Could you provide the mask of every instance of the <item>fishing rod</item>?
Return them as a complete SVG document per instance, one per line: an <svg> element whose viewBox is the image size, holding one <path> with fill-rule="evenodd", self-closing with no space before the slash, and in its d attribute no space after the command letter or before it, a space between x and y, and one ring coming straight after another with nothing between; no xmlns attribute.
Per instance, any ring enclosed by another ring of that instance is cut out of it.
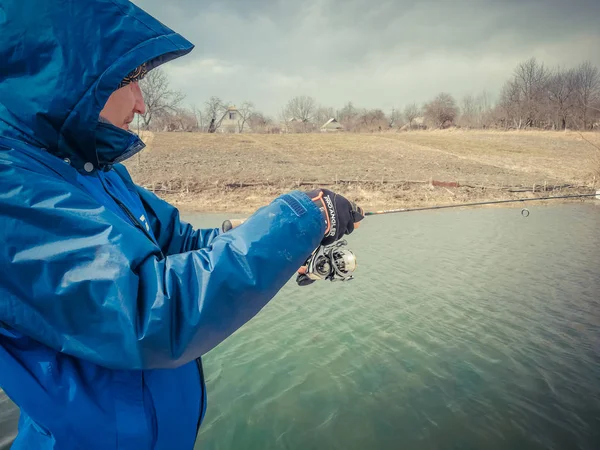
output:
<svg viewBox="0 0 600 450"><path fill-rule="evenodd" d="M303 266L298 269L296 281L298 285L303 286L310 284L317 280L344 281L352 280L357 266L355 253L344 247L348 244L346 240L341 240L326 246L321 245L309 256ZM600 201L600 189L594 194L581 194L558 196L526 198L465 203L432 206L424 207L395 209L365 212L365 217L370 216L409 212L470 207L508 203L581 198L594 197ZM224 221L221 228L223 232L229 231L243 224L247 219L232 219ZM521 214L525 217L529 216L528 208L523 208Z"/></svg>
<svg viewBox="0 0 600 450"><path fill-rule="evenodd" d="M525 202L545 200L564 199L595 197L600 201L600 189L594 194L580 194L560 196L525 198L502 200L486 201L480 202L439 205L425 207L409 208L405 208L385 210L365 212L364 215L368 216L388 214L407 212L412 212L430 210L469 207L508 203ZM225 232L229 231L243 224L248 219L244 218L242 219L231 219L225 220L222 224L221 230Z"/></svg>

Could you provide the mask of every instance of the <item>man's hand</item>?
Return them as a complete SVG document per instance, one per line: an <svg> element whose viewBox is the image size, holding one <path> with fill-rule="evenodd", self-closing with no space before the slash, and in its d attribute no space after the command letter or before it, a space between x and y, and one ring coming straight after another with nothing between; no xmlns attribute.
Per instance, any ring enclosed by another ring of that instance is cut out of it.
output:
<svg viewBox="0 0 600 450"><path fill-rule="evenodd" d="M322 210L327 227L322 243L324 245L328 245L353 232L357 223L364 218L364 211L354 203L342 196L326 189L317 189L307 193L316 205Z"/></svg>

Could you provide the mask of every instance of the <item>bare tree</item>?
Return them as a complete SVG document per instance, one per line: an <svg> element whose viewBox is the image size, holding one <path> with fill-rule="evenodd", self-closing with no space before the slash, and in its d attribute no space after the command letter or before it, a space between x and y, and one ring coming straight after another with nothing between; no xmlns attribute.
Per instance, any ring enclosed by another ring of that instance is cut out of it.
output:
<svg viewBox="0 0 600 450"><path fill-rule="evenodd" d="M357 111L352 102L348 102L342 109L337 112L337 118L339 122L344 121L349 119L353 119L358 115Z"/></svg>
<svg viewBox="0 0 600 450"><path fill-rule="evenodd" d="M461 126L473 128L477 126L478 113L475 99L472 95L468 94L463 97L461 107L461 115L459 121Z"/></svg>
<svg viewBox="0 0 600 450"><path fill-rule="evenodd" d="M575 71L576 83L575 95L581 123L583 129L587 129L589 124L590 109L598 111L592 106L595 102L600 103L600 73L597 67L593 66L590 62L586 61L579 66Z"/></svg>
<svg viewBox="0 0 600 450"><path fill-rule="evenodd" d="M518 90L522 113L525 126L532 127L541 125L540 120L543 114L544 99L546 99L547 85L549 78L549 72L542 63L538 63L535 57L530 59L518 65L514 74L514 81Z"/></svg>
<svg viewBox="0 0 600 450"><path fill-rule="evenodd" d="M203 131L204 129L204 117L202 111L198 108L197 108L195 104L191 104L191 113L192 113L194 117L196 122L196 126L195 127L196 131Z"/></svg>
<svg viewBox="0 0 600 450"><path fill-rule="evenodd" d="M191 110L181 108L175 113L161 113L154 116L152 122L152 129L159 131L166 131L170 132L175 131L194 131L196 128L196 118Z"/></svg>
<svg viewBox="0 0 600 450"><path fill-rule="evenodd" d="M523 102L521 101L520 90L518 84L515 80L510 80L504 84L500 95L500 99L497 107L498 111L498 115L503 126L507 129L512 128L521 129L523 120Z"/></svg>
<svg viewBox="0 0 600 450"><path fill-rule="evenodd" d="M488 92L484 90L474 99L476 116L476 126L480 128L486 128L490 126L493 121L493 108L492 101Z"/></svg>
<svg viewBox="0 0 600 450"><path fill-rule="evenodd" d="M331 107L319 106L316 110L314 115L315 121L318 126L322 126L325 123L332 118L335 118L335 110Z"/></svg>
<svg viewBox="0 0 600 450"><path fill-rule="evenodd" d="M252 112L248 118L248 123L251 128L253 132L266 132L268 127L272 124L272 120L268 117L259 112Z"/></svg>
<svg viewBox="0 0 600 450"><path fill-rule="evenodd" d="M395 128L400 129L404 124L402 114L400 110L393 107L391 113L390 111L388 126L390 128Z"/></svg>
<svg viewBox="0 0 600 450"><path fill-rule="evenodd" d="M238 110L240 117L238 120L238 132L242 133L247 122L250 117L253 113L255 108L254 103L248 101L244 101L241 106Z"/></svg>
<svg viewBox="0 0 600 450"><path fill-rule="evenodd" d="M372 109L370 110L364 109L359 117L359 121L361 125L361 130L367 130L372 132L376 130L382 131L382 130L387 128L388 124L388 120L384 112L380 109Z"/></svg>
<svg viewBox="0 0 600 450"><path fill-rule="evenodd" d="M414 120L420 116L421 112L419 106L415 103L413 103L408 105L404 108L404 113L403 111L405 121L408 122L409 128L412 128Z"/></svg>
<svg viewBox="0 0 600 450"><path fill-rule="evenodd" d="M209 123L208 130L209 133L214 133L219 126L223 118L224 114L227 109L227 104L222 101L219 97L212 96L205 103L205 113L206 119Z"/></svg>
<svg viewBox="0 0 600 450"><path fill-rule="evenodd" d="M140 87L143 95L146 108L145 113L141 115L144 124L144 128L148 129L154 117L158 115L174 114L178 112L181 104L185 97L185 95L179 91L170 89L167 74L160 68L155 68L148 73L140 83Z"/></svg>
<svg viewBox="0 0 600 450"><path fill-rule="evenodd" d="M489 93L485 90L475 96L469 94L465 95L462 100L460 109L461 113L458 122L461 126L472 128L487 128L493 123L492 109L493 111L492 104Z"/></svg>
<svg viewBox="0 0 600 450"><path fill-rule="evenodd" d="M290 114L286 107L281 107L278 112L276 116L277 120L283 124L287 123L293 117L290 117Z"/></svg>
<svg viewBox="0 0 600 450"><path fill-rule="evenodd" d="M175 129L168 131L185 131L189 132L194 130L197 126L197 120L194 114L191 110L181 109L177 113L172 115L173 119L172 123Z"/></svg>
<svg viewBox="0 0 600 450"><path fill-rule="evenodd" d="M516 67L512 79L506 82L502 89L497 106L484 115L489 122L493 116L497 123L507 128L517 128L530 127L564 129L568 127L588 129L592 124L597 111L594 111L594 104L600 104L600 71L589 62L584 62L574 69L557 68L551 71L533 57Z"/></svg>
<svg viewBox="0 0 600 450"><path fill-rule="evenodd" d="M348 131L354 131L357 125L359 112L354 106L352 102L348 102L342 109L337 112L337 119L344 127Z"/></svg>
<svg viewBox="0 0 600 450"><path fill-rule="evenodd" d="M547 84L548 96L550 101L551 113L551 118L555 128L566 129L567 125L567 120L571 111L575 105L576 81L576 74L574 70L564 70L557 67L550 76Z"/></svg>
<svg viewBox="0 0 600 450"><path fill-rule="evenodd" d="M316 102L312 97L306 96L298 96L291 99L286 106L286 110L290 118L296 119L304 124L303 126L306 131L306 125L313 121L316 110Z"/></svg>
<svg viewBox="0 0 600 450"><path fill-rule="evenodd" d="M427 120L439 128L444 128L454 123L455 118L458 116L459 110L455 100L449 93L440 93L435 99L424 106L424 115Z"/></svg>

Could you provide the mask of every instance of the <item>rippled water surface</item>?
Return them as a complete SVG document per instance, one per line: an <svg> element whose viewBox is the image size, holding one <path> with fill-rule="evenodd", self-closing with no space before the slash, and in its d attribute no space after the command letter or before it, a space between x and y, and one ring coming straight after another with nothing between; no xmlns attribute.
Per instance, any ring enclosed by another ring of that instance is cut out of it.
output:
<svg viewBox="0 0 600 450"><path fill-rule="evenodd" d="M204 358L210 399L207 414L196 448L223 449L600 449L600 206L572 204L548 207L532 206L528 219L512 208L451 210L369 217L348 240L358 259L356 279L348 283L319 282L301 289L292 280L256 318ZM222 216L187 216L196 226L218 226ZM9 428L0 424L3 436Z"/></svg>
<svg viewBox="0 0 600 450"><path fill-rule="evenodd" d="M16 430L18 421L18 409L5 395L0 388L0 449L8 448L13 439L16 434Z"/></svg>

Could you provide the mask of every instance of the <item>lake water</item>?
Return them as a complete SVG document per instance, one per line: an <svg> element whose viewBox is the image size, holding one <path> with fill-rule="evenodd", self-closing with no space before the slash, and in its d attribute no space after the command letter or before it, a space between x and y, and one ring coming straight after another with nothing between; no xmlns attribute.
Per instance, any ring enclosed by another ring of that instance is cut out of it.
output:
<svg viewBox="0 0 600 450"><path fill-rule="evenodd" d="M0 449L8 448L13 439L16 434L18 419L18 409L6 396L0 388Z"/></svg>
<svg viewBox="0 0 600 450"><path fill-rule="evenodd" d="M359 260L355 280L347 283L318 282L301 288L292 280L256 318L204 358L209 395L207 416L198 440L197 449L592 449L600 446L600 205L531 206L529 218L512 208L448 210L369 217L347 241ZM223 216L187 216L197 226L218 226ZM7 436L11 425L0 424L0 436ZM6 402L0 404L0 422L6 415Z"/></svg>

